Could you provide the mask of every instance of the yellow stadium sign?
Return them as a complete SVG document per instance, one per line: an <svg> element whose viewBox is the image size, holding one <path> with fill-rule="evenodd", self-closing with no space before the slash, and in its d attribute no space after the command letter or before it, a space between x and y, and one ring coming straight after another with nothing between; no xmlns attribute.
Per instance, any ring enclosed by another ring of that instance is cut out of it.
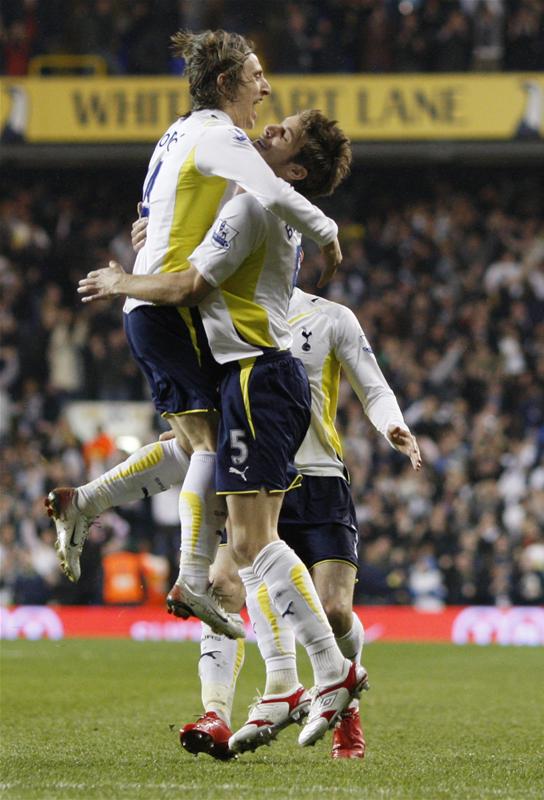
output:
<svg viewBox="0 0 544 800"><path fill-rule="evenodd" d="M411 76L284 76L271 78L273 94L261 107L259 124L263 126L305 108L319 108L329 116L335 118L354 141L507 140L522 138L544 138L544 75L528 74ZM175 118L188 110L190 105L187 83L183 78L160 77L152 78L0 78L0 128L2 141L26 141L30 143L97 143L152 142L158 139Z"/></svg>

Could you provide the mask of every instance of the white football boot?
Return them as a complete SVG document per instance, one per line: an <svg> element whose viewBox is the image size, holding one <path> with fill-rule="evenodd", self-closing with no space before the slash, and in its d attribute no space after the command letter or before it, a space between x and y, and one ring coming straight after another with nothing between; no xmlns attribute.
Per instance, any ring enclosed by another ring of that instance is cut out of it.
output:
<svg viewBox="0 0 544 800"><path fill-rule="evenodd" d="M268 745L282 729L293 723L301 724L302 720L307 716L312 698L303 686L299 686L296 690L288 694L277 694L260 697L250 709L249 717L245 724L229 738L229 749L235 753L241 753L247 751L253 751L263 745Z"/></svg>
<svg viewBox="0 0 544 800"><path fill-rule="evenodd" d="M77 490L69 487L60 487L52 490L44 501L49 516L53 519L57 534L55 546L63 573L73 582L77 582L81 576L80 559L84 543L87 537L89 527L93 520L80 512L76 504Z"/></svg>
<svg viewBox="0 0 544 800"><path fill-rule="evenodd" d="M166 601L168 613L178 617L186 619L191 616L195 616L207 624L217 634L226 636L231 639L245 638L245 630L243 624L225 610L213 589L213 585L210 585L205 593L201 594L194 592L183 579L178 579L168 594Z"/></svg>
<svg viewBox="0 0 544 800"><path fill-rule="evenodd" d="M334 727L336 723L353 698L359 697L360 692L369 688L367 672L361 665L349 662L349 667L346 676L343 680L327 686L315 686L310 692L312 699L307 721L298 738L298 743L302 746L314 745L317 741L323 737L327 730Z"/></svg>

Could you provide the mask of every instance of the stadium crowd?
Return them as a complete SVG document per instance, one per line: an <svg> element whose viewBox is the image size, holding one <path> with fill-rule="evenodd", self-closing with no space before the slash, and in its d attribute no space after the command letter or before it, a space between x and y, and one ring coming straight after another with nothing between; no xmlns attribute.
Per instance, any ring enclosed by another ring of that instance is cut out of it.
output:
<svg viewBox="0 0 544 800"><path fill-rule="evenodd" d="M27 74L30 58L37 55L66 54L91 54L102 58L110 74L166 74L182 70L181 61L171 58L168 45L171 32L183 26L192 30L221 27L240 32L255 39L263 62L270 72L311 73L350 72L448 72L502 69L524 71L544 69L544 8L541 0L310 0L256 4L251 0L3 0L0 16L0 70L12 76Z"/></svg>
<svg viewBox="0 0 544 800"><path fill-rule="evenodd" d="M338 422L351 475L361 534L358 602L411 604L434 609L445 603L535 604L544 601L544 211L540 178L508 171L455 173L446 169L432 176L407 170L355 172L335 198L334 215L339 219L345 260L337 277L324 294L355 309L422 451L426 468L417 474L369 428L357 399L344 383L339 400ZM55 535L42 503L52 486L80 484L124 457L112 438L98 428L88 440L78 439L64 412L71 400L149 400L145 386L125 344L119 303L81 305L75 293L78 278L113 256L129 269L134 260L128 232L141 177L118 170L106 180L98 173L64 171L58 184L51 172L29 176L26 184L8 172L0 209L0 420L3 461L0 508L0 597L3 603L94 603L161 599L177 572L177 503L163 496L104 514L93 526L83 554L81 583L72 586L61 574L53 547ZM308 245L302 275L302 287L314 292L321 255ZM120 597L111 591L111 576L117 568L135 575L132 595Z"/></svg>

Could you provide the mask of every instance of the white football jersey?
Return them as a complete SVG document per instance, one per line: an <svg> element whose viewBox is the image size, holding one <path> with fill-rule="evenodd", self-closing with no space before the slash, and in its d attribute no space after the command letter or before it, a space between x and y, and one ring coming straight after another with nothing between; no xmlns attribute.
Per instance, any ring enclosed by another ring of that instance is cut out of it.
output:
<svg viewBox="0 0 544 800"><path fill-rule="evenodd" d="M236 184L254 195L262 205L321 245L332 242L338 233L336 224L284 181L276 176L253 146L245 133L234 125L228 115L218 110L202 110L177 120L159 140L152 155L143 189L143 215L149 217L146 243L135 259L134 274L180 271L188 267L188 257L202 241L224 203L233 195ZM123 309L128 312L144 302L128 298Z"/></svg>
<svg viewBox="0 0 544 800"><path fill-rule="evenodd" d="M312 414L310 428L295 458L295 465L304 475L341 476L345 475L341 442L335 424L341 370L343 369L350 384L361 401L364 411L376 429L385 436L390 425L398 425L408 429L394 395L383 375L359 322L351 310L342 305L304 292L295 287L289 307L289 322L293 338L292 353L304 363L310 382L312 402Z"/></svg>
<svg viewBox="0 0 544 800"><path fill-rule="evenodd" d="M290 297L295 273L299 267L301 252L301 235L289 225L267 210L250 194L242 193L230 200L223 208L214 226L189 259L207 282L218 289L210 294L199 306L200 312L212 353L220 364L250 357L257 357L268 349L285 350L291 346L292 338L287 320Z"/></svg>

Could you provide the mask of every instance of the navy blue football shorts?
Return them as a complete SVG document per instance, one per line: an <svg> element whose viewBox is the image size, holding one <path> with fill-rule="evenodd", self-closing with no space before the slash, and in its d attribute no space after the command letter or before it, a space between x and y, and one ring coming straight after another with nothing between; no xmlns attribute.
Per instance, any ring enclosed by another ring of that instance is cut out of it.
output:
<svg viewBox="0 0 544 800"><path fill-rule="evenodd" d="M333 561L347 562L358 569L358 536L355 512L349 486L345 480L339 477L317 476L305 475L301 486L296 491L285 495L278 525L279 535L297 554L309 570L320 562Z"/></svg>
<svg viewBox="0 0 544 800"><path fill-rule="evenodd" d="M358 570L358 536L355 512L348 484L343 478L304 475L302 484L296 491L287 493L284 498L278 526L279 535L296 553L309 570L320 563L331 561L348 563ZM227 544L227 535L225 530L221 544Z"/></svg>
<svg viewBox="0 0 544 800"><path fill-rule="evenodd" d="M300 484L300 477L292 462L306 434L310 421L311 396L307 375L301 362L286 351L265 354L257 358L245 359L230 365L220 384L221 419L219 427L217 453L216 486L218 494L258 493L263 488L271 492L284 492Z"/></svg>
<svg viewBox="0 0 544 800"><path fill-rule="evenodd" d="M178 309L174 307L143 305L124 315L125 331L130 348L149 384L156 409L164 416L215 410L219 408L218 386L221 369L211 354L199 313L197 309Z"/></svg>

